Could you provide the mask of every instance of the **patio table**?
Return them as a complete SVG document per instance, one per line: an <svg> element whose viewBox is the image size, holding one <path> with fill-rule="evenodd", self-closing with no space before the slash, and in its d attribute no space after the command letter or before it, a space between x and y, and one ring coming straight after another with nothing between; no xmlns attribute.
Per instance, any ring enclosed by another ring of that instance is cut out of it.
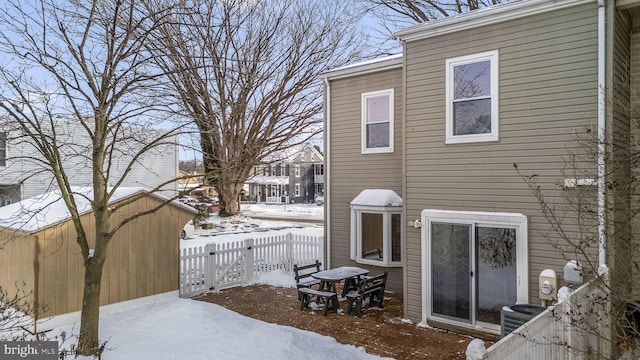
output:
<svg viewBox="0 0 640 360"><path fill-rule="evenodd" d="M357 284L361 276L368 275L369 270L357 267L340 267L322 271L312 274L313 277L321 281L320 290L333 292L337 293L337 283L339 283L343 280L346 280L343 288L342 295L344 297L347 291L351 279L357 280L354 282Z"/></svg>

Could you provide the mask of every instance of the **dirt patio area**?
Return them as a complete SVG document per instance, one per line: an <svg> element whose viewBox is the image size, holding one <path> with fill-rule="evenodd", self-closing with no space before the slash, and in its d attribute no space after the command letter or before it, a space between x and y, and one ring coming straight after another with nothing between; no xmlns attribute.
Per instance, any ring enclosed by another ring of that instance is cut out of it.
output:
<svg viewBox="0 0 640 360"><path fill-rule="evenodd" d="M218 304L243 315L267 322L294 327L333 337L339 342L365 348L368 353L396 359L465 359L466 345L472 340L470 337L436 329L424 328L403 319L402 302L401 294L386 292L384 309L365 309L361 318L341 312L336 314L330 312L325 318L322 314L322 310L300 310L296 289L258 285L226 289L217 294L211 293L200 296L193 299ZM340 302L341 308L346 309L346 303Z"/></svg>

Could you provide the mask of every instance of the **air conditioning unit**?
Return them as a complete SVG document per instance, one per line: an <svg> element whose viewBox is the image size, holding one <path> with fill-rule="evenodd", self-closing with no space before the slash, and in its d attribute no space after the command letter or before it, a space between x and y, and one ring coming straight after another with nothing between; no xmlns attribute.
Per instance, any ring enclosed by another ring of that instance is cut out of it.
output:
<svg viewBox="0 0 640 360"><path fill-rule="evenodd" d="M501 336L503 337L509 334L548 308L532 305L528 305L520 304L518 305L514 305L510 307L505 306L501 311Z"/></svg>

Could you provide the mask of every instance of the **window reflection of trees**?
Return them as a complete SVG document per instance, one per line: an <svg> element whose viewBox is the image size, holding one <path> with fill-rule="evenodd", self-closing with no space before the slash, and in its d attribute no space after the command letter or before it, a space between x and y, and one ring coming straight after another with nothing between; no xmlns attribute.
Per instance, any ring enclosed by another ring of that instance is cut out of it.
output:
<svg viewBox="0 0 640 360"><path fill-rule="evenodd" d="M481 134L491 132L491 108L490 61L483 61L474 63L454 66L454 111L455 135Z"/></svg>
<svg viewBox="0 0 640 360"><path fill-rule="evenodd" d="M483 61L475 63L456 66L454 68L454 99L458 100L490 95L490 61Z"/></svg>
<svg viewBox="0 0 640 360"><path fill-rule="evenodd" d="M497 268L501 268L514 265L516 261L516 233L515 229L503 228L493 228L477 227L476 233L478 244L478 256L483 263L493 269Z"/></svg>

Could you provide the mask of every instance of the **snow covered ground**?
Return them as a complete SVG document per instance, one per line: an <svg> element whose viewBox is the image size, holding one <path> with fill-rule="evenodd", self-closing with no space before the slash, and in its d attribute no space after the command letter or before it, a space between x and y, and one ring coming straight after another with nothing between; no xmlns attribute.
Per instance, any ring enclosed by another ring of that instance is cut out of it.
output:
<svg viewBox="0 0 640 360"><path fill-rule="evenodd" d="M263 322L243 316L214 304L187 299L167 299L153 304L107 314L100 319L100 341L108 341L102 359L106 360L151 359L231 359L319 359L348 360L381 359L376 356L367 354L363 348L339 344L335 339L312 332ZM213 216L208 220L216 226L215 231L199 230L186 240L181 240L181 247L205 244L212 241L227 241L232 238L246 238L248 233L243 231L260 229L260 237L287 231L313 235L322 235L323 227L317 224L302 224L296 221L300 218L322 218L322 207L314 205L287 205L288 211L281 205L243 205L243 213L279 216L289 214L290 220L280 221L253 219L244 215L223 219ZM256 283L293 287L295 282L291 274L276 271L257 279ZM51 334L64 334L70 339L63 343L62 348L68 348L75 340L79 330L76 325L54 329Z"/></svg>
<svg viewBox="0 0 640 360"><path fill-rule="evenodd" d="M312 204L290 204L284 205L278 204L274 205L268 204L243 204L239 215L222 219L215 214L206 221L212 224L213 228L209 229L194 228L193 225L187 225L188 234L186 239L181 240L181 248L186 248L205 245L213 242L218 243L245 239L250 232L253 236L262 237L289 233L304 235L319 236L323 235L323 224L319 221L323 220L323 207Z"/></svg>
<svg viewBox="0 0 640 360"><path fill-rule="evenodd" d="M262 359L267 360L274 359L339 359L352 360L379 359L379 357L367 354L363 348L340 344L333 338L308 331L267 323L243 316L214 304L187 299L172 299L137 308L109 314L101 318L100 329L100 338L107 343L101 359L108 360L174 359L205 360ZM67 335L79 333L77 327L56 328L58 332L65 331Z"/></svg>

